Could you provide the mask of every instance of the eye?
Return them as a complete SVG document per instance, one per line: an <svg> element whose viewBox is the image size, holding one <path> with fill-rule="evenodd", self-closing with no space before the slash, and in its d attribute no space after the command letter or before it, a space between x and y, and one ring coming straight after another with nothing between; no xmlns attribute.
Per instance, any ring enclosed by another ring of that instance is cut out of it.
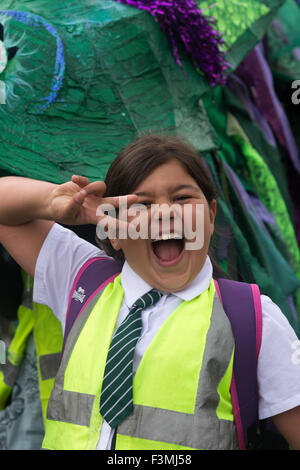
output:
<svg viewBox="0 0 300 470"><path fill-rule="evenodd" d="M188 199L192 198L190 197L192 196L184 195L179 195L181 196L177 196L173 199L176 201L182 201Z"/></svg>
<svg viewBox="0 0 300 470"><path fill-rule="evenodd" d="M147 207L150 207L152 203L153 202L147 201L142 201L138 203Z"/></svg>

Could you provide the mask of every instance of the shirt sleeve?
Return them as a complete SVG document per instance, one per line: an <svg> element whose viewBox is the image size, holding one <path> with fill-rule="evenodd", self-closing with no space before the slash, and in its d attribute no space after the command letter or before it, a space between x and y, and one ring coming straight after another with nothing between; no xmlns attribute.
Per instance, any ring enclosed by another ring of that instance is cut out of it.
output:
<svg viewBox="0 0 300 470"><path fill-rule="evenodd" d="M296 407L300 405L300 343L293 329L280 309L268 296L261 295L262 305L263 325L261 350L259 354L257 371L258 377L259 399L259 419L264 419Z"/></svg>
<svg viewBox="0 0 300 470"><path fill-rule="evenodd" d="M79 237L72 231L63 227L58 224L54 224L47 236L43 244L38 257L35 270L33 297L34 302L49 306L54 314L60 321L64 332L66 312L68 304L69 295L77 273L83 264L89 259L96 256L107 256L104 251L99 249L90 243Z"/></svg>

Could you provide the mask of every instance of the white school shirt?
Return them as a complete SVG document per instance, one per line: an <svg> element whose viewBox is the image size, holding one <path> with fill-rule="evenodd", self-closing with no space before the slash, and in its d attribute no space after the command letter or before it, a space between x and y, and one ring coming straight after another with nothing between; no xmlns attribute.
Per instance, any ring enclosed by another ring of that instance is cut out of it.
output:
<svg viewBox="0 0 300 470"><path fill-rule="evenodd" d="M259 355L257 372L259 396L259 418L263 419L288 410L300 405L300 343L286 318L277 305L273 303L269 297L261 295L263 321L261 349ZM66 313L70 291L77 273L81 266L89 259L96 256L102 256L106 254L93 245L80 238L73 232L55 223L45 240L38 257L35 270L33 300L38 303L48 305L60 322L64 331ZM157 304L144 310L142 314L142 333L136 347L133 366L135 372L144 353L161 325L183 300L188 301L199 295L207 289L212 278L212 266L208 256L205 263L199 275L184 290L173 294L163 295ZM121 273L121 281L124 292L124 297L117 321L117 326L122 322L134 302L152 288L132 270L126 261ZM104 420L97 448L99 450L110 450L114 431L110 427Z"/></svg>

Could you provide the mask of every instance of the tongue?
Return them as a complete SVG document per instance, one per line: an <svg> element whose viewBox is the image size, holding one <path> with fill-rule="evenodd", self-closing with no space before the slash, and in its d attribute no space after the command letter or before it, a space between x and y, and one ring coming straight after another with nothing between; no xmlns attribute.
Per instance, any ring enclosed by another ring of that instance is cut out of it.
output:
<svg viewBox="0 0 300 470"><path fill-rule="evenodd" d="M180 253L182 248L181 246L181 242L177 240L168 240L164 241L160 241L155 243L154 245L154 249L156 256L158 256L161 260L166 261L170 261L178 257Z"/></svg>

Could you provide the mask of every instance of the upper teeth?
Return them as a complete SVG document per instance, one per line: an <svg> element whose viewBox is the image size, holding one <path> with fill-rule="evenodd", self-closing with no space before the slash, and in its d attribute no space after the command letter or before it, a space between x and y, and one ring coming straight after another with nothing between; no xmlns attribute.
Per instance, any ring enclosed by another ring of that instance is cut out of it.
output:
<svg viewBox="0 0 300 470"><path fill-rule="evenodd" d="M177 234L171 233L173 234L163 234L153 240L153 242L159 241L161 240L178 239L182 239L182 236Z"/></svg>

